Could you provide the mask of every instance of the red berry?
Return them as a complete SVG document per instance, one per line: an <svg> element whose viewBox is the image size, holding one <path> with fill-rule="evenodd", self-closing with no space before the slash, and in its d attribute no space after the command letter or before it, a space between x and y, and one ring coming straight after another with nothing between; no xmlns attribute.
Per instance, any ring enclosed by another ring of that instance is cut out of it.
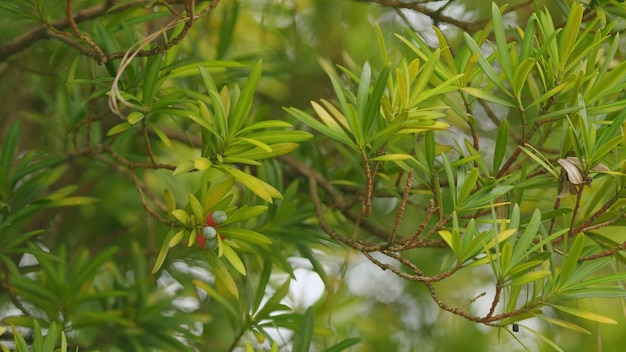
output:
<svg viewBox="0 0 626 352"><path fill-rule="evenodd" d="M197 234L196 238L196 242L200 248L205 248L205 244L207 240L204 236L198 236Z"/></svg>

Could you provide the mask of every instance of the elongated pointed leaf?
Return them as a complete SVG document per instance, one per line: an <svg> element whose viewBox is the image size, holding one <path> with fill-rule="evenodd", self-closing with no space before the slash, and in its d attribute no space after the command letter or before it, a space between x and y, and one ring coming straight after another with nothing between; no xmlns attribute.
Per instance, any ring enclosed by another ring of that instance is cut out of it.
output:
<svg viewBox="0 0 626 352"><path fill-rule="evenodd" d="M230 166L222 165L216 166L216 167L228 174L232 176L239 182L266 202L271 203L273 202L273 199L282 199L282 194L272 186L265 182L253 176L235 168Z"/></svg>
<svg viewBox="0 0 626 352"><path fill-rule="evenodd" d="M498 132L494 153L493 162L493 174L496 175L499 170L505 155L508 143L509 127L508 119L504 119L500 125Z"/></svg>
<svg viewBox="0 0 626 352"><path fill-rule="evenodd" d="M559 287L565 287L569 285L575 283L570 281L570 278L576 269L579 263L578 260L581 256L584 244L584 234L580 234L575 237L574 241L568 251L565 259L562 266L561 272L559 276Z"/></svg>
<svg viewBox="0 0 626 352"><path fill-rule="evenodd" d="M243 89L232 114L230 123L232 128L229 130L236 132L242 128L248 116L248 113L251 107L256 88L261 77L262 66L260 59L253 68Z"/></svg>
<svg viewBox="0 0 626 352"><path fill-rule="evenodd" d="M238 288L232 276L228 270L225 265L215 252L208 250L203 249L202 252L212 268L217 281L223 285L228 291L231 294L236 298L239 298L239 293Z"/></svg>
<svg viewBox="0 0 626 352"><path fill-rule="evenodd" d="M567 321L548 316L544 314L539 314L535 316L549 323L557 325L577 332L586 334L590 335L592 333L580 326Z"/></svg>
<svg viewBox="0 0 626 352"><path fill-rule="evenodd" d="M246 276L246 270L245 266L239 257L236 253L228 243L229 242L225 241L222 244L224 256L238 272L244 276Z"/></svg>
<svg viewBox="0 0 626 352"><path fill-rule="evenodd" d="M224 227L219 230L221 235L225 236L226 238L238 240L254 244L263 245L267 245L271 244L271 240L270 240L265 236L255 231L244 228L228 227Z"/></svg>
<svg viewBox="0 0 626 352"><path fill-rule="evenodd" d="M516 243L515 246L512 257L511 264L513 266L517 265L520 262L526 257L532 253L528 252L529 247L532 243L533 239L537 236L538 229L541 222L541 213L539 209L535 209L532 217L525 230Z"/></svg>
<svg viewBox="0 0 626 352"><path fill-rule="evenodd" d="M508 48L507 36L499 7L495 2L492 2L492 12L493 30L496 41L496 52L502 68L508 81L510 82L514 81L513 76L513 69Z"/></svg>
<svg viewBox="0 0 626 352"><path fill-rule="evenodd" d="M158 272L165 260L169 250L171 240L174 235L174 231L172 230L171 229L167 236L163 242L160 250L154 265L152 269L152 274Z"/></svg>
<svg viewBox="0 0 626 352"><path fill-rule="evenodd" d="M478 45L470 35L464 32L464 38L471 51L478 55L478 64L482 70L489 79L500 91L504 93L508 93L508 91L504 85L503 81L502 81L482 52L482 51Z"/></svg>
<svg viewBox="0 0 626 352"><path fill-rule="evenodd" d="M304 315L302 325L300 331L297 347L295 349L296 352L306 352L310 351L314 328L314 309L311 305L306 311Z"/></svg>
<svg viewBox="0 0 626 352"><path fill-rule="evenodd" d="M521 104L522 97L521 93L523 88L525 84L528 79L529 74L535 64L534 58L530 57L525 59L520 63L515 72L512 85L513 87L514 94L517 99Z"/></svg>
<svg viewBox="0 0 626 352"><path fill-rule="evenodd" d="M571 307L553 304L549 303L550 306L556 309L569 314L585 319L601 323L608 324L617 324L617 321L609 317L600 314Z"/></svg>

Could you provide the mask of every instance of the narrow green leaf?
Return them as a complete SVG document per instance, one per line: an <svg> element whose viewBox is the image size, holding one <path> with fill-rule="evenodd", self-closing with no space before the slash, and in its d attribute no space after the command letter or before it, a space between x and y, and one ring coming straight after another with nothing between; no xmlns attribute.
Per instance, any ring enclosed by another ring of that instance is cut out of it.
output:
<svg viewBox="0 0 626 352"><path fill-rule="evenodd" d="M231 191L234 185L234 178L230 177L222 182L213 189L207 192L206 196L203 202L203 213L207 214L211 211L219 209L213 209L226 195L230 191Z"/></svg>
<svg viewBox="0 0 626 352"><path fill-rule="evenodd" d="M365 116L358 115L362 119L361 124L365 135L369 137L373 133L374 125L375 127L380 109L381 100L387 86L388 78L390 73L390 69L389 65L385 65L379 74L377 78L370 97L369 98Z"/></svg>
<svg viewBox="0 0 626 352"><path fill-rule="evenodd" d="M334 139L351 147L356 150L358 150L358 148L350 138L346 134L343 130L339 130L331 128L320 122L303 111L296 108L284 108L284 110L302 122L314 129Z"/></svg>
<svg viewBox="0 0 626 352"><path fill-rule="evenodd" d="M448 43L443 33L437 26L432 26L438 39L439 45L439 49L441 50L441 54L446 64L453 74L458 74L457 68Z"/></svg>
<svg viewBox="0 0 626 352"><path fill-rule="evenodd" d="M189 247L193 246L196 241L196 239L198 235L198 229L195 227L193 227L189 232L188 242L187 243L187 247Z"/></svg>
<svg viewBox="0 0 626 352"><path fill-rule="evenodd" d="M171 232L168 236L164 242L164 243L168 243L168 248L172 248L179 244L188 232L186 229L181 229L173 236L171 236Z"/></svg>
<svg viewBox="0 0 626 352"><path fill-rule="evenodd" d="M203 249L202 252L210 265L213 269L214 274L218 283L222 284L228 291L231 294L238 299L239 297L239 292L236 284L232 276L228 270L223 262L218 258L217 254L213 251Z"/></svg>
<svg viewBox="0 0 626 352"><path fill-rule="evenodd" d="M489 204L494 201L501 196L511 191L515 186L499 186L487 191L488 187L484 187L470 196L467 200L463 206L462 211L466 212L471 211L488 208L494 205Z"/></svg>
<svg viewBox="0 0 626 352"><path fill-rule="evenodd" d="M528 19L524 31L520 52L520 58L523 60L533 55L533 49L535 37L535 33L537 18L536 14L532 14Z"/></svg>
<svg viewBox="0 0 626 352"><path fill-rule="evenodd" d="M99 199L91 197L79 196L69 197L52 201L48 206L55 207L75 206L91 204L99 202Z"/></svg>
<svg viewBox="0 0 626 352"><path fill-rule="evenodd" d="M512 86L515 96L521 105L522 98L521 94L524 86L528 79L529 74L535 64L534 58L528 57L521 62L517 68L514 75L513 80Z"/></svg>
<svg viewBox="0 0 626 352"><path fill-rule="evenodd" d="M42 334L41 327L37 319L33 319L33 344L32 346L34 351L43 351L43 338Z"/></svg>
<svg viewBox="0 0 626 352"><path fill-rule="evenodd" d="M225 257L238 272L244 276L246 276L246 270L245 266L239 257L228 243L229 242L225 241L222 244L223 248L223 252Z"/></svg>
<svg viewBox="0 0 626 352"><path fill-rule="evenodd" d="M434 167L435 159L435 144L434 135L433 131L427 131L425 135L425 155L427 164L430 172L434 172L435 171Z"/></svg>
<svg viewBox="0 0 626 352"><path fill-rule="evenodd" d="M510 54L508 50L507 36L499 7L495 2L492 2L492 11L493 30L496 42L496 52L502 68L508 81L513 83L513 69L510 58Z"/></svg>
<svg viewBox="0 0 626 352"><path fill-rule="evenodd" d="M290 123L282 120L262 120L264 121L259 121L245 127L240 130L239 134L248 133L252 131L273 128L290 128L294 126Z"/></svg>
<svg viewBox="0 0 626 352"><path fill-rule="evenodd" d="M143 112L137 111L132 111L127 117L127 122L131 124L132 125L134 125L144 119L145 115Z"/></svg>
<svg viewBox="0 0 626 352"><path fill-rule="evenodd" d="M462 90L467 93L480 99L491 102L501 105L506 106L513 108L517 108L516 103L511 99L506 98L484 90L482 89L471 87L463 87Z"/></svg>
<svg viewBox="0 0 626 352"><path fill-rule="evenodd" d="M454 238L460 236L458 232L459 231L455 231L451 232L447 230L442 230L438 231L439 236L446 242L446 243L455 254L460 249L457 245L460 241Z"/></svg>
<svg viewBox="0 0 626 352"><path fill-rule="evenodd" d="M152 55L147 58L145 68L143 72L144 74L143 87L142 85L143 93L143 101L144 105L150 105L159 87L157 83L159 80L159 73L163 59L163 55Z"/></svg>
<svg viewBox="0 0 626 352"><path fill-rule="evenodd" d="M618 282L626 280L626 273L619 273L613 274L605 275L582 281L582 282L569 286L567 290L575 290L587 288L595 288L591 286L614 282ZM604 267L614 259L612 258L608 257L604 260L598 259L600 262L600 264L588 269L584 267L576 272L571 278L570 282L571 281L575 283L583 278L587 277L596 271ZM577 277L578 280L573 280L574 276L578 276L580 271L585 271L585 273L579 276L580 278Z"/></svg>
<svg viewBox="0 0 626 352"><path fill-rule="evenodd" d="M408 107L414 107L417 103L419 98L424 99L425 88L426 88L428 83L434 77L433 73L439 63L439 60L441 51L438 47L432 54L432 56L427 60L425 62L410 90L411 93L409 98ZM445 85L436 85L440 87ZM450 83L446 84L449 85Z"/></svg>
<svg viewBox="0 0 626 352"><path fill-rule="evenodd" d="M123 122L121 123L116 125L109 129L105 135L110 136L121 133L134 127L133 125L128 122Z"/></svg>
<svg viewBox="0 0 626 352"><path fill-rule="evenodd" d="M360 342L362 340L359 338L348 338L336 344L325 350L325 352L339 352L347 350L350 347Z"/></svg>
<svg viewBox="0 0 626 352"><path fill-rule="evenodd" d="M539 332L533 329L522 324L518 325L528 331L552 347L556 350L560 352L565 352L558 345L543 335Z"/></svg>
<svg viewBox="0 0 626 352"><path fill-rule="evenodd" d="M173 151L173 146L171 141L165 132L164 132L154 124L150 124L150 128L155 132L163 144L171 151Z"/></svg>
<svg viewBox="0 0 626 352"><path fill-rule="evenodd" d="M41 351L58 351L55 348L61 332L56 322L52 322L47 329L47 334L45 337ZM65 350L61 350L60 352L65 352ZM38 351L35 348L34 351Z"/></svg>
<svg viewBox="0 0 626 352"><path fill-rule="evenodd" d="M218 168L227 174L232 176L239 182L266 202L272 203L274 199L282 199L282 196L279 191L267 183L253 176L233 167L225 165L218 165L217 168Z"/></svg>
<svg viewBox="0 0 626 352"><path fill-rule="evenodd" d="M155 262L152 270L152 274L153 274L159 271L165 260L169 250L170 246L170 242L174 234L174 230L173 229L169 231L169 232L162 244L161 248Z"/></svg>
<svg viewBox="0 0 626 352"><path fill-rule="evenodd" d="M577 332L586 334L591 335L591 332L577 325L570 322L559 319L545 315L546 314L539 314L535 316L549 323L557 325Z"/></svg>
<svg viewBox="0 0 626 352"><path fill-rule="evenodd" d="M585 101L590 105L612 93L613 90L618 88L622 89L626 80L626 61L622 61L608 73L592 86L593 87L586 97Z"/></svg>
<svg viewBox="0 0 626 352"><path fill-rule="evenodd" d="M244 228L228 227L224 227L219 230L220 234L226 237L226 238L233 239L253 244L263 245L267 245L271 244L271 240L270 240L265 236L255 231Z"/></svg>
<svg viewBox="0 0 626 352"><path fill-rule="evenodd" d="M188 197L189 199L189 205L192 212L197 222L198 221L202 221L204 218L203 210L202 206L199 201L193 194L189 193Z"/></svg>
<svg viewBox="0 0 626 352"><path fill-rule="evenodd" d="M203 290L212 298L219 302L234 319L241 319L240 315L239 310L234 307L229 300L218 292L212 287L206 283L199 280L192 280L193 284L197 287Z"/></svg>
<svg viewBox="0 0 626 352"><path fill-rule="evenodd" d="M262 67L260 59L253 68L243 89L232 114L230 123L232 128L230 130L231 133L237 133L242 127L248 116L248 113L251 107L255 91L261 76Z"/></svg>
<svg viewBox="0 0 626 352"><path fill-rule="evenodd" d="M310 351L311 344L313 335L314 325L314 307L312 306L306 309L306 311L304 315L302 325L301 327L297 346L295 350L297 352L306 352Z"/></svg>
<svg viewBox="0 0 626 352"><path fill-rule="evenodd" d="M490 250L492 248L496 246L496 244L501 244L517 232L517 229L507 229L500 232L497 237L495 237L489 241L486 245L486 248Z"/></svg>
<svg viewBox="0 0 626 352"><path fill-rule="evenodd" d="M580 31L583 13L583 4L577 4L570 8L568 18L558 40L559 46L559 54L562 65L566 65L575 45Z"/></svg>
<svg viewBox="0 0 626 352"><path fill-rule="evenodd" d="M537 234L541 220L541 213L539 209L535 209L532 217L523 233L516 242L512 257L511 263L512 267L516 265L532 253L528 251L529 247L532 243Z"/></svg>
<svg viewBox="0 0 626 352"><path fill-rule="evenodd" d="M172 175L175 176L181 174L187 173L195 168L194 163L193 161L186 161L181 164L179 164L173 172Z"/></svg>
<svg viewBox="0 0 626 352"><path fill-rule="evenodd" d="M350 129L356 140L356 144L360 147L364 146L363 126L360 121L365 121L368 116L367 107L368 109L369 95L369 91L371 83L371 66L366 62L363 67L357 91L356 110L356 114L348 114L348 120L350 125Z"/></svg>
<svg viewBox="0 0 626 352"><path fill-rule="evenodd" d="M384 154L386 155L381 155L370 159L370 161L397 161L401 160L414 159L414 157L408 154Z"/></svg>
<svg viewBox="0 0 626 352"><path fill-rule="evenodd" d="M28 352L29 350L28 346L26 342L21 334L18 329L16 329L14 325L11 325L12 329L12 331L17 331L17 333L14 333L14 340L17 352Z"/></svg>
<svg viewBox="0 0 626 352"><path fill-rule="evenodd" d="M511 280L510 285L513 286L517 286L522 285L542 279L547 277L551 275L552 273L548 270L541 270L537 271L533 271L517 277L516 278Z"/></svg>
<svg viewBox="0 0 626 352"><path fill-rule="evenodd" d="M446 174L448 180L450 195L453 202L453 208L456 209L457 207L457 201L456 182L454 182L454 177L450 163L447 158L445 154L442 154L442 157Z"/></svg>
<svg viewBox="0 0 626 352"><path fill-rule="evenodd" d="M458 203L462 205L470 194L472 190L476 187L476 183L479 175L478 168L472 168L465 178L465 180L459 189L458 194Z"/></svg>
<svg viewBox="0 0 626 352"><path fill-rule="evenodd" d="M473 53L477 54L478 58L478 64L482 70L492 83L503 93L508 94L508 91L504 85L504 84L489 62L485 57L482 51L478 45L470 35L466 33L463 33L464 38L466 43L470 49ZM505 101L507 100L499 99Z"/></svg>
<svg viewBox="0 0 626 352"><path fill-rule="evenodd" d="M270 279L273 264L269 261L263 261L263 269L259 276L259 280L256 286L255 293L254 298L253 296L254 301L251 308L251 312L257 312L262 302L265 297L265 293Z"/></svg>
<svg viewBox="0 0 626 352"><path fill-rule="evenodd" d="M521 150L538 163L554 176L557 179L559 179L559 174L556 170L546 158L536 149L529 144L527 144L526 147L520 146L519 147Z"/></svg>
<svg viewBox="0 0 626 352"><path fill-rule="evenodd" d="M581 233L575 237L574 241L571 246L567 253L566 257L563 262L561 272L559 276L559 282L558 287L565 287L572 283L569 279L576 269L578 265L578 260L581 256L584 244L584 235Z"/></svg>
<svg viewBox="0 0 626 352"><path fill-rule="evenodd" d="M495 147L493 161L493 174L496 175L499 170L505 155L508 143L509 127L508 119L504 118L499 127Z"/></svg>
<svg viewBox="0 0 626 352"><path fill-rule="evenodd" d="M320 65L328 75L330 79L337 99L340 107L344 114L348 114L348 106L347 99L345 95L343 86L332 65L328 61L324 60L320 60Z"/></svg>
<svg viewBox="0 0 626 352"><path fill-rule="evenodd" d="M171 213L174 218L179 221L182 225L186 227L190 227L191 225L191 220L189 214L183 210L181 209L177 209L171 212Z"/></svg>
<svg viewBox="0 0 626 352"><path fill-rule="evenodd" d="M268 145L267 144L252 138L240 137L235 138L231 143L234 145L239 144L239 142L244 142L250 145L256 146L257 147L269 153L272 152L272 148Z"/></svg>
<svg viewBox="0 0 626 352"><path fill-rule="evenodd" d="M571 307L547 303L552 307L563 312L588 320L606 324L617 324L617 321L609 317L600 314Z"/></svg>
<svg viewBox="0 0 626 352"><path fill-rule="evenodd" d="M207 158L205 157L201 157L193 161L194 165L194 168L200 171L203 171L208 169L212 166L212 162Z"/></svg>

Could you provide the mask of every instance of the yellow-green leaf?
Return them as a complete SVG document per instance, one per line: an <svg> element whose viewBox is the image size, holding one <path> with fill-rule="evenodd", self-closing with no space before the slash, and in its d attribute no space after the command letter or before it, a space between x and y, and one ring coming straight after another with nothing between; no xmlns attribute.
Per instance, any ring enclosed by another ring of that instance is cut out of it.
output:
<svg viewBox="0 0 626 352"><path fill-rule="evenodd" d="M204 217L203 207L202 206L199 201L194 195L190 193L189 196L189 204L191 209L194 216L197 221L201 221Z"/></svg>
<svg viewBox="0 0 626 352"><path fill-rule="evenodd" d="M123 122L121 123L116 125L109 129L106 134L107 136L111 136L117 134L118 134L134 127L133 125L127 122Z"/></svg>
<svg viewBox="0 0 626 352"><path fill-rule="evenodd" d="M183 210L181 209L175 209L175 210L171 212L172 216L180 222L183 226L188 227L191 225L190 220L189 214Z"/></svg>
<svg viewBox="0 0 626 352"><path fill-rule="evenodd" d="M550 306L563 312L589 320L601 323L608 324L617 324L617 321L609 317L592 312L570 307L553 304L549 304Z"/></svg>
<svg viewBox="0 0 626 352"><path fill-rule="evenodd" d="M194 169L194 162L192 161L186 161L181 164L180 163L174 171L173 170L173 175L175 176L181 174L186 173L189 171Z"/></svg>
<svg viewBox="0 0 626 352"><path fill-rule="evenodd" d="M497 239L498 243L500 244L517 232L517 229L506 229L498 234ZM496 243L496 239L494 238L487 243L487 248L490 249L494 247Z"/></svg>
<svg viewBox="0 0 626 352"><path fill-rule="evenodd" d="M401 160L414 159L411 155L407 154L386 154L384 155L380 155L369 160L374 161L397 161Z"/></svg>
<svg viewBox="0 0 626 352"><path fill-rule="evenodd" d="M245 276L246 276L246 269L243 263L239 257L236 253L226 241L222 241L223 253L226 258L233 266L238 272Z"/></svg>
<svg viewBox="0 0 626 352"><path fill-rule="evenodd" d="M202 171L208 169L212 166L212 163L208 158L204 157L200 157L194 161L194 166L197 170Z"/></svg>
<svg viewBox="0 0 626 352"><path fill-rule="evenodd" d="M176 209L176 205L174 197L171 191L167 189L164 190L164 195L166 207L168 212L170 213Z"/></svg>
<svg viewBox="0 0 626 352"><path fill-rule="evenodd" d="M225 227L220 229L220 233L227 238L232 239L239 240L245 242L262 245L267 245L271 244L271 240L270 240L265 236L255 231L244 228L230 227Z"/></svg>
<svg viewBox="0 0 626 352"><path fill-rule="evenodd" d="M272 186L265 182L251 175L244 172L233 167L224 165L220 165L219 168L228 174L232 176L243 185L262 199L269 203L273 203L273 199L282 199L282 196L280 192Z"/></svg>
<svg viewBox="0 0 626 352"><path fill-rule="evenodd" d="M182 229L172 237L171 238L168 242L169 242L168 247L170 248L174 247L180 243L184 237L187 232L185 229Z"/></svg>
<svg viewBox="0 0 626 352"><path fill-rule="evenodd" d="M131 125L135 125L137 122L141 121L145 117L144 113L137 111L132 111L127 117L127 122L131 124Z"/></svg>
<svg viewBox="0 0 626 352"><path fill-rule="evenodd" d="M157 272L161 267L166 257L170 247L169 245L170 241L173 236L173 230L171 230L168 234L162 245L154 265L152 271L153 274Z"/></svg>
<svg viewBox="0 0 626 352"><path fill-rule="evenodd" d="M510 285L514 286L518 285L522 285L528 283L542 279L551 275L551 272L548 270L541 270L539 271L535 271L529 272L516 278L512 280L511 281Z"/></svg>
<svg viewBox="0 0 626 352"><path fill-rule="evenodd" d="M524 86L528 78L529 73L535 64L534 58L528 57L521 62L514 73L513 86L514 93L516 98L521 102L521 93Z"/></svg>
<svg viewBox="0 0 626 352"><path fill-rule="evenodd" d="M234 184L234 178L230 177L224 181L208 192L204 200L203 205L203 213L207 213L213 210L214 206L218 204L224 197L232 188Z"/></svg>
<svg viewBox="0 0 626 352"><path fill-rule="evenodd" d="M214 274L217 282L225 287L235 298L239 298L239 294L237 286L232 276L227 268L223 262L219 259L214 251L202 250L202 252L210 265L213 269Z"/></svg>
<svg viewBox="0 0 626 352"><path fill-rule="evenodd" d="M188 240L188 242L187 246L190 247L195 243L197 235L197 229L195 228L193 228L190 232Z"/></svg>

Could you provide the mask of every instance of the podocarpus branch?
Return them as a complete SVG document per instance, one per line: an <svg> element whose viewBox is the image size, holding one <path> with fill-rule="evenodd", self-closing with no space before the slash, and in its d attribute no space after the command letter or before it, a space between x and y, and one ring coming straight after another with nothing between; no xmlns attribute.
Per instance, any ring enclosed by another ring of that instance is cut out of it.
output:
<svg viewBox="0 0 626 352"><path fill-rule="evenodd" d="M76 11L73 11L73 0L68 0L66 7L66 16L43 23L29 30L25 33L6 42L0 42L0 61L4 61L11 56L24 50L41 40L55 38L63 41L83 54L96 59L99 64L103 64L112 60L119 59L125 55L126 51L106 53L89 37L78 29L78 24L108 15L123 12L136 7L141 7L155 2L151 0L137 0L123 4L110 0L103 4ZM166 8L171 9L171 5L184 4L189 22L203 16L218 5L221 0L202 1L198 2L209 2L208 6L196 15L194 8L195 1L189 0L168 0ZM179 42L187 33L188 28L182 30L179 35L167 42L162 44L151 50L141 51L136 54L137 57L147 57L162 53ZM83 47L74 37L88 45ZM68 28L72 29L72 33L63 32Z"/></svg>

